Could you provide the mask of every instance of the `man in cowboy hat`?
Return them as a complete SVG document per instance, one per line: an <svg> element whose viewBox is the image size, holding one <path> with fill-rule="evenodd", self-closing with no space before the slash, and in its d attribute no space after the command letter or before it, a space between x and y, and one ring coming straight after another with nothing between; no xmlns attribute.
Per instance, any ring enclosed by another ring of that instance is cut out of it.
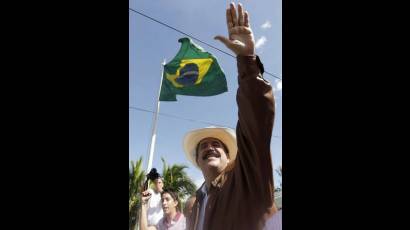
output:
<svg viewBox="0 0 410 230"><path fill-rule="evenodd" d="M226 12L229 38L218 36L214 38L222 42L237 55L238 76L239 88L237 92L237 99L239 119L237 124L236 131L222 127L210 127L191 131L185 136L183 145L186 156L194 165L202 171L205 181L196 194L196 199L189 222L188 230L251 230L264 228L265 223L277 210L274 204L273 175L270 148L270 141L272 133L274 117L274 104L271 84L263 79L262 75L264 71L263 66L259 59L255 54L255 43L249 23L248 13L244 11L241 4L238 5L238 13L234 4L232 2Z"/></svg>

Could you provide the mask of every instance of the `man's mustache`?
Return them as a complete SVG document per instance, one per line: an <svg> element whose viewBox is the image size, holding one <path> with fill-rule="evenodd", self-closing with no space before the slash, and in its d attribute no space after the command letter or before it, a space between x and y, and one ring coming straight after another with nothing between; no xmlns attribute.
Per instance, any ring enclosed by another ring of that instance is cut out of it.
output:
<svg viewBox="0 0 410 230"><path fill-rule="evenodd" d="M214 150L209 150L205 152L202 157L202 160L205 160L209 158L210 157L218 157L218 159L221 155L218 151Z"/></svg>

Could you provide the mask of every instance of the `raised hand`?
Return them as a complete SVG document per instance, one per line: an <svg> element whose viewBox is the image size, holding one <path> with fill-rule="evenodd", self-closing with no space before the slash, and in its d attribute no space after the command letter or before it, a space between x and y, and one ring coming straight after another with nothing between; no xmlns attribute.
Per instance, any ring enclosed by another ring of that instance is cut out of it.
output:
<svg viewBox="0 0 410 230"><path fill-rule="evenodd" d="M236 8L234 3L231 3L229 8L226 11L226 17L227 25L228 29L229 39L225 37L219 35L214 38L218 40L225 44L225 46L234 52L237 56L241 55L242 56L255 55L255 43L253 34L249 24L249 17L248 12L244 11L241 3L238 4L238 9L236 13Z"/></svg>

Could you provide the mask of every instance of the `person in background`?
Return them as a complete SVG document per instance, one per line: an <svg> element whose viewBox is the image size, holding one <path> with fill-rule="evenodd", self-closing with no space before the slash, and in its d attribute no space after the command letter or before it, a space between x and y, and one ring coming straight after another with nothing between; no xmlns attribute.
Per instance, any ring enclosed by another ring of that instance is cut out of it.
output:
<svg viewBox="0 0 410 230"><path fill-rule="evenodd" d="M140 225L140 230L186 230L186 218L178 209L179 200L177 195L174 191L170 190L164 189L161 195L161 199L162 207L164 215L155 226L148 226L147 219L147 204L152 195L147 191L142 192L142 199Z"/></svg>

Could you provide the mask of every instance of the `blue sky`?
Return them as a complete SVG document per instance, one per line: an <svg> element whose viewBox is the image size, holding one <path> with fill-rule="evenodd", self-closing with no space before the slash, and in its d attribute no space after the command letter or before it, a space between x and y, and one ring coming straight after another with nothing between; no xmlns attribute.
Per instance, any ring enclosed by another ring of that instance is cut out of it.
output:
<svg viewBox="0 0 410 230"><path fill-rule="evenodd" d="M129 10L129 106L151 111L155 111L162 68L161 64L164 59L168 62L176 55L180 47L178 39L186 36L133 12ZM212 0L203 1L183 0L129 0L129 7L194 36L229 53L232 53L222 44L212 38L216 35L223 35L227 37L225 11L230 1ZM228 92L217 96L205 97L177 96L177 102L160 102L160 113L168 114L192 120L198 120L234 128L237 121L237 105L235 99L237 87L237 75L236 60L200 42L193 41L217 58L226 76L228 84ZM241 1L250 16L250 23L254 33L257 46L256 51L264 64L265 70L282 78L282 0L259 0L257 1ZM193 129L210 126L206 124L159 115L157 126L157 136L153 166L162 171L161 156L170 164L184 164L188 166L187 172L198 184L203 181L201 172L190 164L185 157L182 146L182 139L187 132ZM146 168L153 120L153 114L129 108L129 158L134 161L142 155L144 162L144 169ZM273 84L276 101L276 112L275 123L271 145L273 166L277 168L282 162L282 82L269 75L265 74L265 78ZM280 184L275 173L275 183Z"/></svg>

